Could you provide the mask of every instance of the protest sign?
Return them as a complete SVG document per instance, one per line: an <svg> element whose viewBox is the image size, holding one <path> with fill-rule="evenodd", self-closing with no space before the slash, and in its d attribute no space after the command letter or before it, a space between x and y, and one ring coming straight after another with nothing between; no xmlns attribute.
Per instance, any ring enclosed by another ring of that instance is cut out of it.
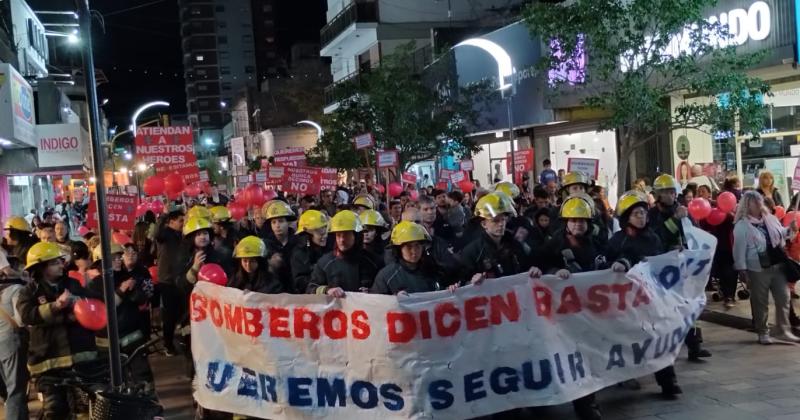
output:
<svg viewBox="0 0 800 420"><path fill-rule="evenodd" d="M450 291L413 294L403 297L350 293L343 300L320 296L268 295L242 291L201 282L196 285L190 299L193 359L197 370L194 397L201 406L211 409L273 419L316 418L346 419L363 418L472 418L520 407L562 404L631 378L644 376L673 364L686 336L705 306L705 288L716 243L714 237L689 225L685 227L691 249L652 257L623 274L606 270L575 274L568 283L552 275L532 280L524 273Z"/></svg>
<svg viewBox="0 0 800 420"><path fill-rule="evenodd" d="M435 185L435 189L443 191L447 191L448 185L449 184L445 181L446 182L437 182Z"/></svg>
<svg viewBox="0 0 800 420"><path fill-rule="evenodd" d="M267 175L266 171L260 170L262 171L255 172L255 182L258 184L262 184L266 182L267 180Z"/></svg>
<svg viewBox="0 0 800 420"><path fill-rule="evenodd" d="M194 146L192 130L190 126L179 126L157 127L146 126L137 128L135 140L135 155L147 165L153 165L157 174L179 173L187 185L194 182L200 181L200 176Z"/></svg>
<svg viewBox="0 0 800 420"><path fill-rule="evenodd" d="M338 183L338 171L334 168L329 168L325 167L320 169L320 188L329 190L333 191L337 189Z"/></svg>
<svg viewBox="0 0 800 420"><path fill-rule="evenodd" d="M515 172L524 172L533 170L534 158L534 153L533 149L524 149L515 151L514 156ZM511 154L510 152L506 154L506 168L509 173L511 172Z"/></svg>
<svg viewBox="0 0 800 420"><path fill-rule="evenodd" d="M457 184L462 181L466 179L467 179L465 172L461 171L452 171L450 174L450 181L455 184Z"/></svg>
<svg viewBox="0 0 800 420"><path fill-rule="evenodd" d="M463 171L470 171L474 170L474 164L472 160L470 159L466 159L468 160L463 160L459 162L460 168Z"/></svg>
<svg viewBox="0 0 800 420"><path fill-rule="evenodd" d="M135 211L138 204L138 198L134 195L111 193L106 193L106 204L108 221L110 229L125 230L133 230L135 222ZM96 196L91 194L87 212L86 225L91 229L97 229L98 225L98 217Z"/></svg>
<svg viewBox="0 0 800 420"><path fill-rule="evenodd" d="M283 180L285 175L285 167L279 166L268 166L267 173L267 180L265 184L275 186L283 184Z"/></svg>
<svg viewBox="0 0 800 420"><path fill-rule="evenodd" d="M450 176L452 172L455 172L453 170L445 169L440 169L439 173L439 177L438 181L446 183L450 181Z"/></svg>
<svg viewBox="0 0 800 420"><path fill-rule="evenodd" d="M577 172L582 173L596 180L598 176L599 172L599 159L590 158L586 158L570 157L567 165L568 167L567 172Z"/></svg>
<svg viewBox="0 0 800 420"><path fill-rule="evenodd" d="M275 165L280 166L305 166L306 162L305 149L301 147L292 147L281 149L275 151L273 160Z"/></svg>
<svg viewBox="0 0 800 420"><path fill-rule="evenodd" d="M405 172L401 174L401 181L404 183L415 185L417 180L417 175L413 173L409 172Z"/></svg>
<svg viewBox="0 0 800 420"><path fill-rule="evenodd" d="M289 193L295 193L300 195L313 194L318 194L320 190L320 169L311 167L299 167L287 166L285 169L285 174L283 182L283 191Z"/></svg>
<svg viewBox="0 0 800 420"><path fill-rule="evenodd" d="M367 133L356 136L353 140L357 150L369 148L374 146L374 136L370 133Z"/></svg>
<svg viewBox="0 0 800 420"><path fill-rule="evenodd" d="M399 166L399 154L397 150L391 149L393 150L381 150L377 152L376 156L377 164L377 168L390 168Z"/></svg>
<svg viewBox="0 0 800 420"><path fill-rule="evenodd" d="M237 187L242 188L242 187L246 187L248 185L252 182L252 178L249 174L247 175L240 175L236 177L236 179Z"/></svg>

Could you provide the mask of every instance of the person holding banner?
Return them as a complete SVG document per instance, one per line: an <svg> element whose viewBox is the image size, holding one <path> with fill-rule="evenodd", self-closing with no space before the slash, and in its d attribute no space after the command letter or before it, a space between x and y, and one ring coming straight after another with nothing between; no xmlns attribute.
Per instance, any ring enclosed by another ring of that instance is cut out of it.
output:
<svg viewBox="0 0 800 420"><path fill-rule="evenodd" d="M343 210L336 214L330 221L330 231L335 241L333 251L327 253L321 257L315 266L306 291L312 294L326 294L333 297L340 298L344 297L346 292L367 292L372 285L380 267L362 252L362 226L357 214L349 210Z"/></svg>
<svg viewBox="0 0 800 420"><path fill-rule="evenodd" d="M391 245L396 258L394 263L388 265L379 271L371 288L371 293L395 295L435 291L441 288L436 274L435 263L425 251L431 242L431 238L423 226L413 222L403 221L396 225L391 234Z"/></svg>
<svg viewBox="0 0 800 420"><path fill-rule="evenodd" d="M70 408L66 388L55 384L62 382L65 371L80 363L96 361L98 356L95 340L95 333L85 328L74 320L73 305L78 297L94 297L76 281L65 274L63 257L58 246L52 243L38 243L28 250L25 269L30 273L32 280L19 294L17 305L23 324L28 325L30 336L28 355L28 369L43 397L42 417L47 420L57 420L70 418Z"/></svg>
<svg viewBox="0 0 800 420"><path fill-rule="evenodd" d="M662 241L662 245L668 250L678 249L682 249L686 248L685 236L681 220L689 215L686 207L680 205L676 200L678 192L680 187L675 178L667 174L662 174L655 179L653 183L653 187L656 197L656 205L649 210L648 217L652 228Z"/></svg>
<svg viewBox="0 0 800 420"><path fill-rule="evenodd" d="M301 215L298 221L297 242L291 254L290 264L294 289L298 294L307 292L313 270L317 262L327 250L329 219L326 214L317 210L308 210Z"/></svg>
<svg viewBox="0 0 800 420"><path fill-rule="evenodd" d="M267 247L267 253L269 256L269 265L275 268L279 281L287 285L291 285L291 273L290 260L292 251L296 244L295 235L288 224L296 219L296 214L286 202L279 200L272 200L262 205L262 212L269 226L268 232L264 241Z"/></svg>
<svg viewBox="0 0 800 420"><path fill-rule="evenodd" d="M269 294L287 293L291 291L290 285L281 279L268 269L267 255L268 251L267 247L261 239L255 236L247 236L237 244L233 255L237 262L235 273L229 280L227 286L241 290Z"/></svg>

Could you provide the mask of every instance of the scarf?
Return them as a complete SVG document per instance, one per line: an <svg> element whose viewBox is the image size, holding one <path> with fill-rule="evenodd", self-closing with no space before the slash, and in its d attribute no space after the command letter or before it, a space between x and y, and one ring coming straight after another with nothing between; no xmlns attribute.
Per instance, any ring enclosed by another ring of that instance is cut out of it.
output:
<svg viewBox="0 0 800 420"><path fill-rule="evenodd" d="M748 240L753 241L760 252L766 249L766 240L758 229L753 225L759 225L764 224L768 233L770 238L770 242L774 247L783 248L784 244L783 228L777 218L771 215L763 215L762 218L758 219L748 215L746 220L750 223L751 235L748 235Z"/></svg>

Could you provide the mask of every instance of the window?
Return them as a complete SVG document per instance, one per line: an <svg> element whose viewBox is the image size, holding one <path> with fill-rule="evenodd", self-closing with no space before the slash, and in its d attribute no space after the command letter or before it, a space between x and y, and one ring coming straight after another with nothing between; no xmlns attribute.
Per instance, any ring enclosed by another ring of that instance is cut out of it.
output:
<svg viewBox="0 0 800 420"><path fill-rule="evenodd" d="M219 58L222 59L229 59L230 57L230 55L228 51L223 51L219 52Z"/></svg>
<svg viewBox="0 0 800 420"><path fill-rule="evenodd" d="M246 73L250 74L255 72L255 67L253 66L245 66L245 73Z"/></svg>
<svg viewBox="0 0 800 420"><path fill-rule="evenodd" d="M222 75L226 75L230 74L230 67L228 66L221 66L220 68L220 72Z"/></svg>
<svg viewBox="0 0 800 420"><path fill-rule="evenodd" d="M248 41L252 41L253 39L252 35L246 34L247 35L242 35L242 40L246 42Z"/></svg>
<svg viewBox="0 0 800 420"><path fill-rule="evenodd" d="M270 36L268 37L266 37L266 42L269 43L273 43L275 40L275 38Z"/></svg>
<svg viewBox="0 0 800 420"><path fill-rule="evenodd" d="M199 106L203 107L207 107L209 105L209 101L207 100L200 100L199 102Z"/></svg>
<svg viewBox="0 0 800 420"><path fill-rule="evenodd" d="M263 12L270 12L274 9L273 8L271 4L266 4L265 6L264 4L262 8Z"/></svg>
<svg viewBox="0 0 800 420"><path fill-rule="evenodd" d="M196 57L196 61L200 62L204 61L204 56L202 55L197 55Z"/></svg>
<svg viewBox="0 0 800 420"><path fill-rule="evenodd" d="M222 89L225 90L231 90L232 88L232 84L229 82L222 82Z"/></svg>
<svg viewBox="0 0 800 420"><path fill-rule="evenodd" d="M227 36L218 36L218 40L217 38L219 44L227 44L228 42Z"/></svg>
<svg viewBox="0 0 800 420"><path fill-rule="evenodd" d="M201 115L200 117L200 121L204 123L206 123L210 122L211 118L209 115Z"/></svg>
<svg viewBox="0 0 800 420"><path fill-rule="evenodd" d="M197 90L203 92L208 90L208 88L205 84L201 84L197 86Z"/></svg>
<svg viewBox="0 0 800 420"><path fill-rule="evenodd" d="M199 76L203 76L207 74L207 73L206 69L200 68L196 70L197 75Z"/></svg>
<svg viewBox="0 0 800 420"><path fill-rule="evenodd" d="M219 5L215 7L215 11L218 12L224 12L225 10L224 6L220 5Z"/></svg>
<svg viewBox="0 0 800 420"><path fill-rule="evenodd" d="M268 58L272 59L276 57L276 55L274 51L270 51L266 53L267 57Z"/></svg>
<svg viewBox="0 0 800 420"><path fill-rule="evenodd" d="M203 14L202 13L201 9L197 8L193 8L191 9L190 10L190 14L195 16L199 15Z"/></svg>
<svg viewBox="0 0 800 420"><path fill-rule="evenodd" d="M226 22L223 22L221 21L217 23L218 28L219 28L223 29L227 27L227 26Z"/></svg>

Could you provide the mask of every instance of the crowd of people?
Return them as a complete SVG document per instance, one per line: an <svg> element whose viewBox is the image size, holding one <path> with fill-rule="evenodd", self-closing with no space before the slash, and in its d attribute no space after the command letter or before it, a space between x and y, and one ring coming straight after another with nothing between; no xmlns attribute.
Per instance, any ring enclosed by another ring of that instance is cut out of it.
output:
<svg viewBox="0 0 800 420"><path fill-rule="evenodd" d="M193 375L188 314L189 295L204 264L218 263L227 274L227 287L262 293L318 294L342 299L352 292L399 295L460 288L523 272L535 278L550 273L568 282L574 273L605 269L623 273L647 257L687 247L683 221L697 224L719 238L712 271L727 306L734 306L739 282L749 287L755 328L760 344L772 343L767 326L767 304L770 291L776 303L777 339L800 342L791 332L790 282L795 280L791 262L800 247L795 237L798 225L792 218L784 226L774 214L780 197L765 177L758 191L743 191L736 177L727 178L720 191L692 184L682 188L670 174L657 176L650 187L642 179L619 198L615 209L609 205L604 189L583 173L555 173L547 161L539 183L529 191L509 182L499 182L487 189L442 191L428 186L387 199L369 181L322 192L318 195L297 197L281 194L236 221L227 207L209 197L187 203L170 202L162 215L149 212L139 219L132 232L113 236L111 255L120 341L123 353L150 339L152 332L151 310L158 307L166 355L185 354L189 376ZM93 332L76 323L71 307L81 297L102 298L102 255L97 234L82 228L80 241L72 239L58 223L37 225L35 237L31 223L21 216L7 219L0 264L3 281L0 285L0 374L5 385L6 419L27 419L27 383L31 376L43 397L44 419L65 419L72 408L64 389L52 385L65 371L81 363L101 363L108 340L104 330ZM735 193L740 203L720 224L691 220L686 205L693 197L705 196L712 201L724 190ZM675 398L682 392L672 365L655 374L664 398ZM601 412L593 393L572 402L579 419L601 419ZM694 327L686 337L689 359L695 361L712 356L702 345L702 331ZM153 375L145 356L133 363L133 373L155 397ZM631 379L620 386L638 390L639 382Z"/></svg>

